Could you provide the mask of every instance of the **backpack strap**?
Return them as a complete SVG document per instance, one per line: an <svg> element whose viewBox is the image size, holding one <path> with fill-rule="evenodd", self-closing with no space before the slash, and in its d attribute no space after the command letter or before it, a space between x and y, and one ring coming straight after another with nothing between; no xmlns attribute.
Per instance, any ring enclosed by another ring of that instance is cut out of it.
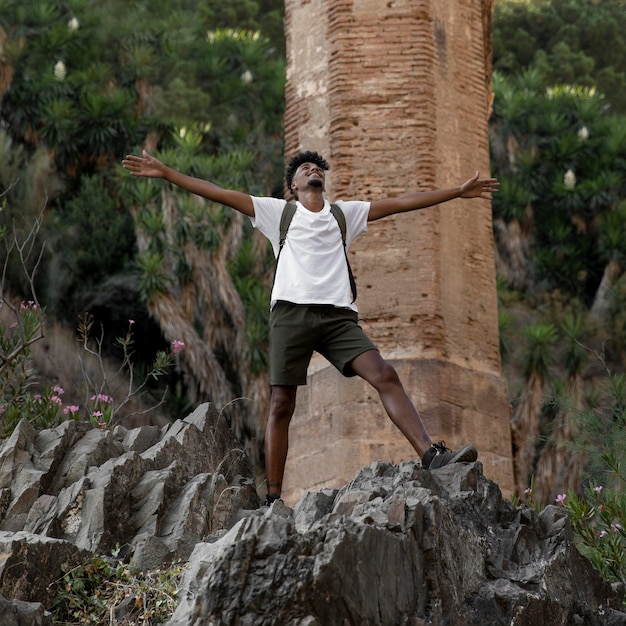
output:
<svg viewBox="0 0 626 626"><path fill-rule="evenodd" d="M330 211L337 222L340 229L345 257L348 271L351 290L353 297L352 303L356 300L357 294L356 282L349 262L346 246L346 228L347 228L345 216L339 205L331 204ZM286 203L281 215L279 230L279 247L276 259L274 278L275 279L279 259L286 240L287 233L296 211L296 205L293 203Z"/></svg>
<svg viewBox="0 0 626 626"><path fill-rule="evenodd" d="M344 213L339 206L335 204L331 204L330 209L338 224L341 232L344 251L349 277L350 285L353 298L352 302L356 301L357 293L356 282L351 268L347 253L346 242L346 221Z"/></svg>
<svg viewBox="0 0 626 626"><path fill-rule="evenodd" d="M279 250L277 256L277 262L285 242L288 229L295 214L296 210L296 205L293 203L286 203L281 215L280 226Z"/></svg>
<svg viewBox="0 0 626 626"><path fill-rule="evenodd" d="M278 264L282 250L284 246L288 229L295 214L296 206L294 203L286 203L281 214L279 230L279 244L278 253L277 253L271 292L274 286Z"/></svg>

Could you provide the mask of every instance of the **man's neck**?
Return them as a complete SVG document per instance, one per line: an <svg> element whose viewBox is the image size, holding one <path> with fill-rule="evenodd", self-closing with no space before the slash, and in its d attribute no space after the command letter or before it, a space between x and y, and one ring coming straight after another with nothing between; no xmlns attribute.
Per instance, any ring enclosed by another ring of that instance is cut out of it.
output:
<svg viewBox="0 0 626 626"><path fill-rule="evenodd" d="M300 192L298 195L298 201L308 210L312 212L320 212L324 207L324 199L323 192L313 189L308 189Z"/></svg>

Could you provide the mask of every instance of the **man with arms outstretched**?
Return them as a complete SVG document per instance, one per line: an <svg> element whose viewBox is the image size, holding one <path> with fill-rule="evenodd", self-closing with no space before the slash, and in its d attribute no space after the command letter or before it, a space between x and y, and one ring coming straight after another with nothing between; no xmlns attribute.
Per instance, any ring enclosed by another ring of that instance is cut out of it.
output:
<svg viewBox="0 0 626 626"><path fill-rule="evenodd" d="M386 362L358 324L347 259L341 230L325 195L325 175L330 166L323 157L312 151L300 152L290 160L286 172L287 188L297 203L284 244L280 244L280 221L286 203L284 199L254 197L242 192L224 189L213 183L189 176L168 167L143 150L143 156L128 155L122 165L135 176L162 178L188 191L233 208L250 218L252 222L272 243L278 261L271 297L270 328L270 412L265 434L265 453L268 505L280 497L288 448L288 428L295 409L297 386L306 384L307 370L313 351L319 352L345 376L360 376L375 388L389 417L404 435L420 457L424 468L432 469L456 462L474 462L477 458L477 449L469 444L457 451L448 450L442 443L432 443L418 412L405 390L393 366ZM345 217L345 244L346 250L355 238L367 231L367 223L390 215L422 209L458 198L489 198L490 193L497 191L499 184L494 178L480 178L477 173L458 187L441 190L408 193L397 197L371 201L340 201L336 203Z"/></svg>

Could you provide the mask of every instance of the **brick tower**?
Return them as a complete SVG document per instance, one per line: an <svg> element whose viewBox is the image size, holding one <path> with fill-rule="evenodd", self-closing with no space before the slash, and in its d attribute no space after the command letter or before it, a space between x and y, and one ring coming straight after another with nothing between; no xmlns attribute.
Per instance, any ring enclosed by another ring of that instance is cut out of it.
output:
<svg viewBox="0 0 626 626"><path fill-rule="evenodd" d="M328 199L375 199L414 191L455 186L478 171L489 174L488 121L491 92L491 0L286 0L287 72L285 129L287 157L302 149L318 150L331 164L326 187ZM505 493L513 490L508 393L500 362L490 201L457 199L447 204L370 223L368 232L352 245L351 262L359 288L358 310L364 328L397 370L434 440L444 439L450 448L470 441L477 445L487 476L498 482ZM400 461L417 455L387 417L375 391L360 379L345 379L317 354L310 365L307 387L300 387L291 433L283 495L292 505L305 491L347 483L361 466L376 460Z"/></svg>

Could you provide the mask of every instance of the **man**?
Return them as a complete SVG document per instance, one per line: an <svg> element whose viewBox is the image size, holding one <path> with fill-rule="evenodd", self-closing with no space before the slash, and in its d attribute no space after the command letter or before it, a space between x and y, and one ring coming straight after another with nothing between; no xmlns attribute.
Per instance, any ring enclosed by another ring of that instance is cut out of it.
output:
<svg viewBox="0 0 626 626"><path fill-rule="evenodd" d="M297 387L306 383L307 368L313 351L319 352L345 376L358 375L375 388L389 417L404 435L421 458L423 467L432 469L456 462L474 462L477 457L477 449L470 444L457 451L448 450L443 444L432 442L416 409L405 390L394 368L386 362L358 324L347 259L340 227L328 201L324 198L326 172L330 166L318 153L309 151L299 153L290 160L286 172L287 187L296 201L296 209L283 245L279 242L281 217L286 203L283 199L254 197L238 191L224 189L210 182L188 176L170 168L143 150L143 157L129 155L122 164L134 176L162 178L186 190L230 207L249 217L253 223L271 242L278 260L271 298L270 327L270 413L265 435L267 505L280 497L288 448L288 429L295 407ZM488 194L497 191L499 184L494 178L480 178L477 170L474 176L458 187L442 190L408 193L402 196L367 202L359 201L337 202L346 220L345 247L367 230L367 223L394 214L417 210L459 198L489 198Z"/></svg>

